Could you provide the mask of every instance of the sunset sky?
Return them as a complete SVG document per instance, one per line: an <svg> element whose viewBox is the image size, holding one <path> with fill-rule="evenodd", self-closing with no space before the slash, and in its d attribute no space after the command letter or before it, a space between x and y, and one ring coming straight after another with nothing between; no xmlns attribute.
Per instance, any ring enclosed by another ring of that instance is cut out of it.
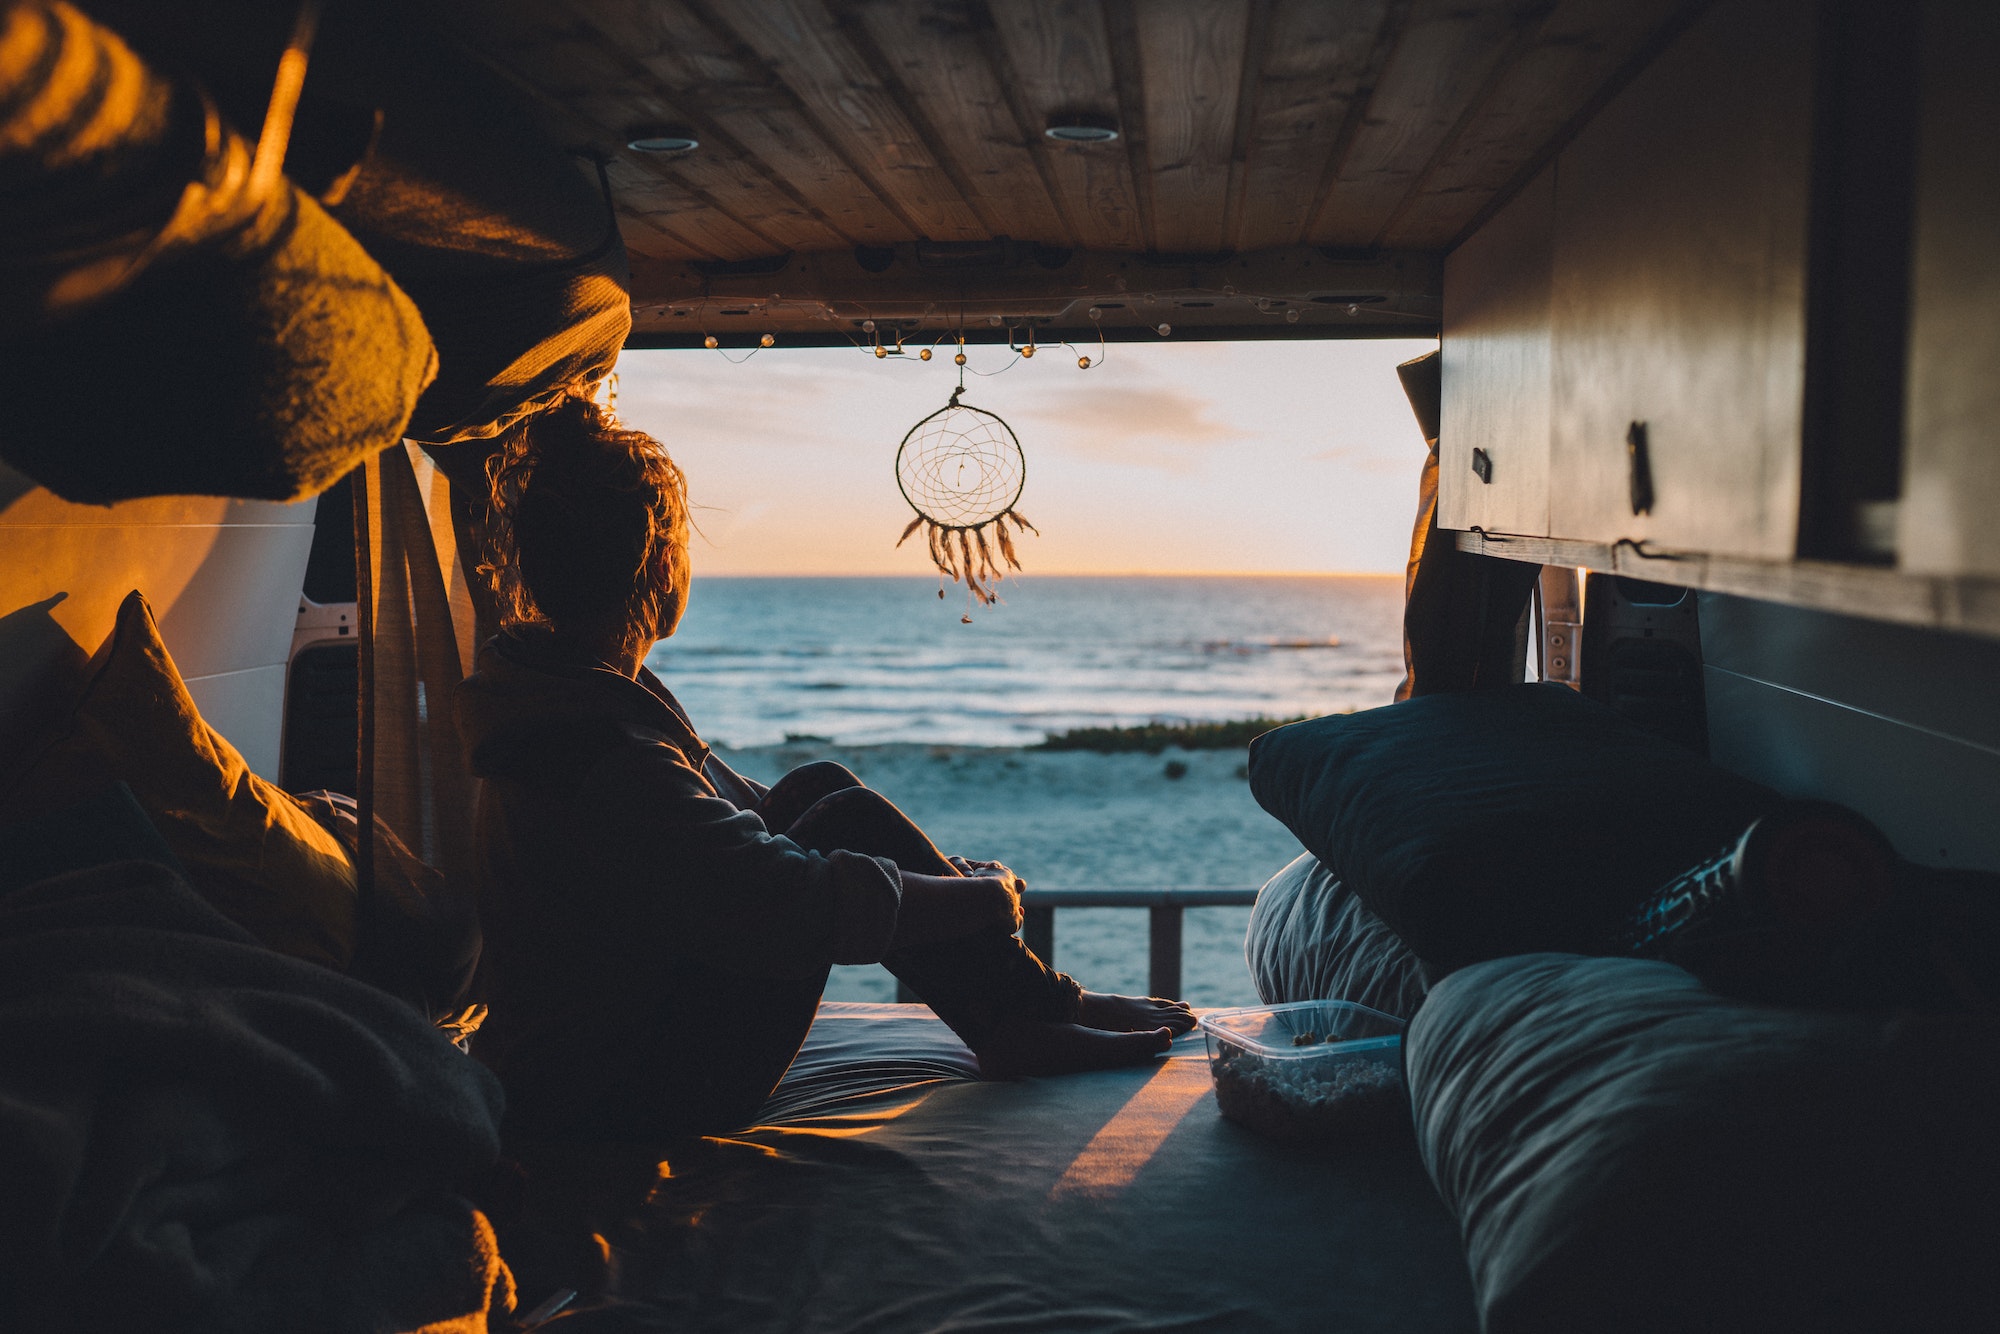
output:
<svg viewBox="0 0 2000 1334"><path fill-rule="evenodd" d="M1436 346L1427 340L1199 343L1165 340L1112 346L1104 363L1080 371L1075 353L1053 346L989 379L968 373L965 401L1008 419L1027 454L1027 484L1018 508L1042 531L1020 545L1030 574L1400 572L1406 555L1424 446L1394 373L1394 365ZM716 351L627 351L619 361L619 415L664 440L687 474L698 527L692 555L697 574L930 574L920 543L893 545L912 514L896 488L896 448L910 426L945 403L956 375L946 344L931 361L880 359L851 349L769 349L735 365ZM969 347L970 371L999 371L1012 355L991 345Z"/></svg>

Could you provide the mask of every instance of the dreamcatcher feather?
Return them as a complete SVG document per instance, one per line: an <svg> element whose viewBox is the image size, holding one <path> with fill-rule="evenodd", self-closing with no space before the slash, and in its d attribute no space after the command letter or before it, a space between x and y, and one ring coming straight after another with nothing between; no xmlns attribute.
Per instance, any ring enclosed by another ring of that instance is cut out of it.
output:
<svg viewBox="0 0 2000 1334"><path fill-rule="evenodd" d="M1011 427L996 414L959 402L963 386L953 391L947 404L912 427L899 447L896 463L898 487L916 514L897 541L898 548L919 531L924 532L930 557L940 573L966 585L969 595L988 605L997 599L996 587L1008 569L1021 570L1013 535L1039 531L1014 508L1025 486L1025 456Z"/></svg>

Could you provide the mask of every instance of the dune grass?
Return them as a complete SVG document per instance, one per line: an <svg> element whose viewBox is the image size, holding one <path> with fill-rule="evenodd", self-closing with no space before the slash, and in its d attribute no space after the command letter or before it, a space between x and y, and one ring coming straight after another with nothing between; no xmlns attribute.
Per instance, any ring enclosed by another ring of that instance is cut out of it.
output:
<svg viewBox="0 0 2000 1334"><path fill-rule="evenodd" d="M1252 738L1276 727L1303 720L1307 715L1284 718L1261 717L1223 722L1175 722L1157 721L1130 727L1085 727L1052 734L1027 749L1048 751L1141 752L1157 755L1169 747L1188 749L1237 749L1246 747Z"/></svg>

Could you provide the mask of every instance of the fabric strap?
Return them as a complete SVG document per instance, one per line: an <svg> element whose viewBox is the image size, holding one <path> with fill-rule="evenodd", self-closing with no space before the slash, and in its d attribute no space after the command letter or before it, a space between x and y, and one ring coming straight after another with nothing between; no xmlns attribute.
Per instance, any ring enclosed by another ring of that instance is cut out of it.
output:
<svg viewBox="0 0 2000 1334"><path fill-rule="evenodd" d="M453 522L451 484L417 447L403 443L369 460L357 482L357 598L363 663L360 783L363 821L377 814L423 859L456 883L471 872L471 819L478 782L468 773L450 703L453 690L468 672L476 646L474 599Z"/></svg>

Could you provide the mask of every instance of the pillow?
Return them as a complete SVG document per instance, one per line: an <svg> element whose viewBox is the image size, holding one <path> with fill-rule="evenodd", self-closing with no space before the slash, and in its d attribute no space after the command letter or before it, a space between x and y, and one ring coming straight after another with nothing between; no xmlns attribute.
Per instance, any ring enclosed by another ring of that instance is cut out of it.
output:
<svg viewBox="0 0 2000 1334"><path fill-rule="evenodd" d="M1988 1330L2000 1298L2000 1170L2000 1021L1990 1018L1918 1019L1787 1010L1724 999L1671 963L1534 954L1470 967L1438 982L1408 1029L1404 1053L1419 1146L1430 1174L1464 1234L1484 1334L1570 1330L1709 1334Z"/></svg>
<svg viewBox="0 0 2000 1334"><path fill-rule="evenodd" d="M1421 961L1359 899L1310 854L1303 854L1263 885L1253 908L1245 942L1246 959L1259 994L1265 1005L1305 1000L1350 1000L1407 1020L1415 1012L1429 985Z"/></svg>
<svg viewBox="0 0 2000 1334"><path fill-rule="evenodd" d="M1778 801L1776 794L1629 724L1608 708L1562 686L1535 684L1470 693L1429 695L1358 713L1313 719L1267 732L1250 743L1252 794L1439 975L1473 961L1540 950L1597 951L1645 894L1722 847Z"/></svg>
<svg viewBox="0 0 2000 1334"><path fill-rule="evenodd" d="M203 898L274 950L344 971L352 956L356 931L356 880L343 845L288 794L253 773L232 745L203 721L160 637L148 604L136 590L121 603L113 632L98 653L69 728L15 773L0 775L0 825L44 817L122 779Z"/></svg>

